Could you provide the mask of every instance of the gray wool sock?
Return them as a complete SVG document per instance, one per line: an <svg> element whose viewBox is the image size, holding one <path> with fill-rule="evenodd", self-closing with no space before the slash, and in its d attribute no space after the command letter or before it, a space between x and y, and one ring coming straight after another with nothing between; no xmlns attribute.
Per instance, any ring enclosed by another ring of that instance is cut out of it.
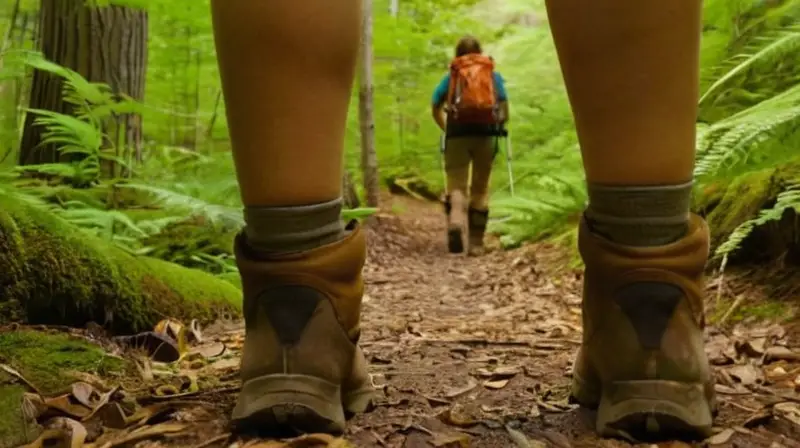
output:
<svg viewBox="0 0 800 448"><path fill-rule="evenodd" d="M308 205L280 207L246 207L244 211L246 241L248 246L257 253L266 254L297 252L310 250L344 239L344 224L341 218L342 200L339 198L328 202Z"/></svg>
<svg viewBox="0 0 800 448"><path fill-rule="evenodd" d="M674 242L685 236L688 231L689 213L691 197L692 181L685 184L657 186L613 186L593 184L588 184L589 205L585 213L589 227L593 232L619 244L634 246L660 246Z"/></svg>

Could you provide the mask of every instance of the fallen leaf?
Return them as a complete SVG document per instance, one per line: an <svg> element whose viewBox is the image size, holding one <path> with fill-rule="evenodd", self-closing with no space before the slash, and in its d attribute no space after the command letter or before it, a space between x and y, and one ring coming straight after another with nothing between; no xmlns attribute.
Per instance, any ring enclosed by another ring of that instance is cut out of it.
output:
<svg viewBox="0 0 800 448"><path fill-rule="evenodd" d="M190 323L190 327L191 334L195 342L201 343L203 342L203 338L199 323L197 319L193 319Z"/></svg>
<svg viewBox="0 0 800 448"><path fill-rule="evenodd" d="M750 357L761 357L765 353L765 349L767 338L765 337L759 337L755 338L749 339L736 344L736 348L738 352L742 353Z"/></svg>
<svg viewBox="0 0 800 448"><path fill-rule="evenodd" d="M721 394L732 395L743 395L750 394L751 392L735 388L720 384L714 384L715 391Z"/></svg>
<svg viewBox="0 0 800 448"><path fill-rule="evenodd" d="M191 396L199 392L200 390L196 377L192 375L187 375L184 379L188 380L180 387L173 385L162 385L157 387L152 397L155 399L161 399Z"/></svg>
<svg viewBox="0 0 800 448"><path fill-rule="evenodd" d="M769 361L783 360L788 361L800 361L800 353L791 350L785 347L779 346L774 346L766 350L765 355L766 360Z"/></svg>
<svg viewBox="0 0 800 448"><path fill-rule="evenodd" d="M733 377L739 380L741 384L746 386L756 384L760 377L760 372L753 365L747 364L742 365L738 365L730 367L727 371Z"/></svg>
<svg viewBox="0 0 800 448"><path fill-rule="evenodd" d="M43 414L47 411L48 407L41 396L37 394L25 392L23 395L22 406L22 411L27 421L35 421Z"/></svg>
<svg viewBox="0 0 800 448"><path fill-rule="evenodd" d="M29 444L19 448L42 448L47 445L47 446L51 446L48 442L55 441L62 441L65 437L64 430L51 429L43 431L38 438Z"/></svg>
<svg viewBox="0 0 800 448"><path fill-rule="evenodd" d="M515 429L508 425L505 425L505 428L513 442L520 448L547 448L546 444L540 441L528 439L522 432Z"/></svg>
<svg viewBox="0 0 800 448"><path fill-rule="evenodd" d="M711 445L717 445L727 443L730 439L736 432L734 429L728 428L707 439L706 442Z"/></svg>
<svg viewBox="0 0 800 448"><path fill-rule="evenodd" d="M439 413L439 418L445 423L456 426L463 427L472 426L478 423L476 419L471 416L464 406L459 404L455 404L440 414Z"/></svg>
<svg viewBox="0 0 800 448"><path fill-rule="evenodd" d="M784 418L788 420L794 424L800 427L800 404L792 402L785 402L781 403L778 403L773 406L774 411Z"/></svg>
<svg viewBox="0 0 800 448"><path fill-rule="evenodd" d="M241 362L240 359L231 357L232 358L222 359L216 361L210 365L211 368L217 370L225 370L234 369L239 367Z"/></svg>
<svg viewBox="0 0 800 448"><path fill-rule="evenodd" d="M193 348L188 354L197 354L205 358L215 358L220 356L224 354L226 350L225 344L221 342L215 342L206 344Z"/></svg>
<svg viewBox="0 0 800 448"><path fill-rule="evenodd" d="M80 423L74 420L66 418L56 418L52 423L53 429L59 429L64 431L66 438L69 437L69 448L81 448L86 440L88 433L85 427Z"/></svg>
<svg viewBox="0 0 800 448"><path fill-rule="evenodd" d="M437 448L469 448L469 436L462 433L457 433L455 434L436 434L430 443Z"/></svg>
<svg viewBox="0 0 800 448"><path fill-rule="evenodd" d="M90 384L83 382L77 382L72 385L71 390L72 395L74 399L80 403L88 408L93 409L94 407L92 398L96 395L96 391Z"/></svg>
<svg viewBox="0 0 800 448"><path fill-rule="evenodd" d="M454 398L464 394L476 388L478 384L473 378L469 378L469 380L467 384L463 386L455 388L450 389L444 393L447 398Z"/></svg>
<svg viewBox="0 0 800 448"><path fill-rule="evenodd" d="M110 399L113 395L119 388L119 386L116 386L109 391L101 395L97 402L95 403L93 408L89 415L85 416L82 421L86 421L93 417L97 411L107 403L108 403Z"/></svg>
<svg viewBox="0 0 800 448"><path fill-rule="evenodd" d="M118 403L114 403L112 402L98 408L94 415L102 421L103 426L114 429L123 429L128 426L128 420L124 412Z"/></svg>
<svg viewBox="0 0 800 448"><path fill-rule="evenodd" d="M4 371L20 380L24 385L28 387L31 391L41 395L41 393L35 385L34 385L25 378L16 370L5 364L0 364L0 369L4 370Z"/></svg>
<svg viewBox="0 0 800 448"><path fill-rule="evenodd" d="M83 418L91 414L92 410L81 404L72 403L69 395L63 395L58 397L46 398L43 403L50 408L57 410L70 417Z"/></svg>
<svg viewBox="0 0 800 448"><path fill-rule="evenodd" d="M492 381L488 381L483 384L486 388L492 389L496 390L504 388L509 382L508 378L502 380Z"/></svg>
<svg viewBox="0 0 800 448"><path fill-rule="evenodd" d="M191 427L187 424L173 423L163 423L152 426L143 427L126 435L125 437L113 441L106 445L111 448L118 446L125 445L155 437L170 434L182 433Z"/></svg>

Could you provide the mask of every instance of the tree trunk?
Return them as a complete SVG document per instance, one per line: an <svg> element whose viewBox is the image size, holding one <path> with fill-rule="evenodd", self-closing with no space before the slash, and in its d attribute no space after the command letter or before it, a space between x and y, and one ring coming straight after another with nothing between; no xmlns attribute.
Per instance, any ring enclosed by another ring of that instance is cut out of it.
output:
<svg viewBox="0 0 800 448"><path fill-rule="evenodd" d="M147 55L147 39L148 17L146 11L118 6L111 6L96 8L85 6L85 0L41 0L39 24L39 47L46 59L75 71L91 82L105 83L110 86L114 94L128 96L136 100L143 100ZM72 113L70 105L62 101L63 82L59 77L36 70L34 75L30 93L30 107L68 114ZM117 154L131 160L141 160L141 144L142 138L141 117L135 113L117 116L105 129L110 141L124 146L129 154ZM29 114L26 118L20 153L20 164L51 163L63 160L53 145L40 146L43 128L32 125L36 114Z"/></svg>
<svg viewBox="0 0 800 448"><path fill-rule="evenodd" d="M350 173L346 170L344 170L342 180L342 193L344 206L351 209L360 207L360 201L356 190L355 185L352 180Z"/></svg>
<svg viewBox="0 0 800 448"><path fill-rule="evenodd" d="M377 207L379 202L379 189L378 166L375 144L375 129L373 111L372 50L372 0L363 0L363 20L361 52L361 65L362 69L360 79L359 104L359 112L361 135L361 144L362 156L361 161L366 197L366 204L370 207Z"/></svg>

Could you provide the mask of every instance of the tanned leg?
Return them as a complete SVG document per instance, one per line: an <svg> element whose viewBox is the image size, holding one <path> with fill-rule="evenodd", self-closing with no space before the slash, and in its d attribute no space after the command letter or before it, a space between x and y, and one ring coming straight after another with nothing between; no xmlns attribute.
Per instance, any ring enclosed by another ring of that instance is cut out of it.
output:
<svg viewBox="0 0 800 448"><path fill-rule="evenodd" d="M703 346L702 275L708 252L708 230L703 220L689 213L694 150L701 9L701 0L549 0L547 4L550 22L575 119L587 177L589 204L580 227L579 247L586 266L583 310L584 340L574 368L573 398L585 406L598 407L597 430L605 435L629 434L647 438L702 437L710 434L714 404L713 383Z"/></svg>
<svg viewBox="0 0 800 448"><path fill-rule="evenodd" d="M343 137L359 42L360 0L306 0L284 1L248 0L212 0L213 23L234 159L245 210L245 229L236 238L236 257L243 283L246 336L241 367L243 386L231 419L238 428L295 432L342 432L345 424L345 412L359 412L367 408L371 391L363 355L355 344L359 336L359 316L363 285L361 273L365 255L365 238L355 223L345 226L340 217Z"/></svg>

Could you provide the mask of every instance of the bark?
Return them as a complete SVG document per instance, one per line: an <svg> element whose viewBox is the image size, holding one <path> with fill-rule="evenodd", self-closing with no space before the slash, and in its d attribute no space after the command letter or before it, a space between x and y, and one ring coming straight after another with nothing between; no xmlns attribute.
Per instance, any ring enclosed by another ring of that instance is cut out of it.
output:
<svg viewBox="0 0 800 448"><path fill-rule="evenodd" d="M375 129L373 111L372 46L372 0L363 0L363 26L361 50L361 69L359 96L359 116L360 120L362 157L361 161L366 197L366 204L370 207L377 207L379 202L379 184L378 165L375 144Z"/></svg>
<svg viewBox="0 0 800 448"><path fill-rule="evenodd" d="M342 193L344 205L347 208L358 208L360 205L360 201L354 184L351 175L346 169L343 173L342 184Z"/></svg>
<svg viewBox="0 0 800 448"><path fill-rule="evenodd" d="M147 55L147 40L148 16L146 11L119 6L111 6L96 8L86 6L84 0L41 0L39 23L39 49L47 59L77 72L89 81L108 84L115 95L126 95L136 100L143 100ZM128 154L117 154L132 160L141 160L142 138L141 116L134 114L117 115L105 125L109 140L121 151L121 147L128 148ZM29 107L48 110L66 114L72 113L71 107L62 100L63 83L61 78L35 70L31 89ZM20 154L20 164L51 163L63 160L52 145L39 146L43 129L32 125L35 115L30 113L26 119Z"/></svg>

